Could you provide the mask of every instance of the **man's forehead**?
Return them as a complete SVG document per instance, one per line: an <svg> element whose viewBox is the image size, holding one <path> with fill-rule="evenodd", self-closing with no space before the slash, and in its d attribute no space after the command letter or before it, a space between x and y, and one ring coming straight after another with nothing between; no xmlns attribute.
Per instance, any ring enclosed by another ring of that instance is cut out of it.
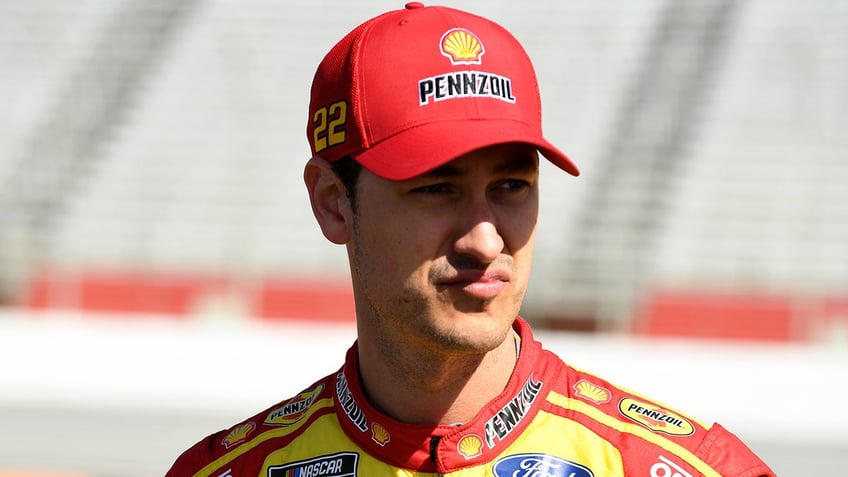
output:
<svg viewBox="0 0 848 477"><path fill-rule="evenodd" d="M433 177L452 176L469 172L472 168L489 168L493 172L501 173L506 172L530 172L538 169L539 156L538 152L533 146L521 144L505 144L501 145L491 146L473 151L458 157L442 165L422 174L420 177Z"/></svg>

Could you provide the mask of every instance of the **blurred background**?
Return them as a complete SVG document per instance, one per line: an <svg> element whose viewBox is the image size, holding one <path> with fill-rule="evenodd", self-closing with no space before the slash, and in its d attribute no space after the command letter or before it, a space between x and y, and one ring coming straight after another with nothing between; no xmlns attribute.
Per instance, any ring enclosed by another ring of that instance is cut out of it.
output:
<svg viewBox="0 0 848 477"><path fill-rule="evenodd" d="M200 438L284 399L338 367L355 334L345 250L326 241L313 220L300 174L310 152L305 137L309 88L316 65L336 40L369 17L404 5L396 1L146 0L0 1L0 476L150 477L163 474L177 455ZM523 313L546 344L566 360L736 432L782 476L841 475L848 466L848 412L843 397L848 375L848 2L833 0L456 1L450 5L482 14L506 26L522 41L538 69L546 136L575 159L583 174L575 180L544 163L535 270Z"/></svg>

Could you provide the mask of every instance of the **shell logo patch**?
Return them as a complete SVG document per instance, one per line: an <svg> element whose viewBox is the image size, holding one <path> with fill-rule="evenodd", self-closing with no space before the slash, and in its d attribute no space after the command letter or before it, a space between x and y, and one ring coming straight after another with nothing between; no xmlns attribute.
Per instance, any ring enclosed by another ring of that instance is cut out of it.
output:
<svg viewBox="0 0 848 477"><path fill-rule="evenodd" d="M584 379L582 379L575 383L573 387L575 391L575 395L582 398L597 404L601 404L609 402L612 396L611 392L605 388L594 384Z"/></svg>
<svg viewBox="0 0 848 477"><path fill-rule="evenodd" d="M694 433L694 426L686 419L671 411L659 407L653 404L643 402L630 398L624 398L619 403L619 410L622 415L636 422L652 431L675 436L688 436Z"/></svg>
<svg viewBox="0 0 848 477"><path fill-rule="evenodd" d="M458 452L467 460L480 456L482 453L483 441L479 436L472 434L465 436L458 441L457 446Z"/></svg>
<svg viewBox="0 0 848 477"><path fill-rule="evenodd" d="M264 422L265 425L282 426L286 426L291 425L299 421L306 413L312 404L324 390L324 385L320 384L315 389L306 391L291 399L280 407L275 409L269 413Z"/></svg>
<svg viewBox="0 0 848 477"><path fill-rule="evenodd" d="M391 439L390 432L381 424L374 422L371 427L372 435L372 440L382 447L384 447Z"/></svg>
<svg viewBox="0 0 848 477"><path fill-rule="evenodd" d="M473 33L465 29L459 28L455 28L446 32L442 37L440 43L441 53L445 56L450 59L453 65L460 65L481 64L481 58L485 51L482 43L478 37Z"/></svg>
<svg viewBox="0 0 848 477"><path fill-rule="evenodd" d="M256 425L252 422L248 422L236 426L230 430L230 432L221 440L221 444L227 449L246 441L250 434L256 429Z"/></svg>
<svg viewBox="0 0 848 477"><path fill-rule="evenodd" d="M418 83L419 106L425 106L447 100L474 98L490 98L513 104L516 102L511 78L499 74L465 69L460 70L420 79ZM481 41L473 32L460 28L454 28L444 33L439 44L441 54L449 59L453 66L481 65L485 49Z"/></svg>

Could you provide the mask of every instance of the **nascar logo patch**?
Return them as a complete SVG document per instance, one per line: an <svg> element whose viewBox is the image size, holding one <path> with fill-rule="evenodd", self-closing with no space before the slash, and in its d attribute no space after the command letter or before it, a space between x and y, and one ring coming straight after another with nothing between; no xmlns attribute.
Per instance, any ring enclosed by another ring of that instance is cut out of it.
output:
<svg viewBox="0 0 848 477"><path fill-rule="evenodd" d="M357 473L358 457L358 453L348 452L344 452L334 454L326 455L278 466L268 467L268 477L355 477Z"/></svg>

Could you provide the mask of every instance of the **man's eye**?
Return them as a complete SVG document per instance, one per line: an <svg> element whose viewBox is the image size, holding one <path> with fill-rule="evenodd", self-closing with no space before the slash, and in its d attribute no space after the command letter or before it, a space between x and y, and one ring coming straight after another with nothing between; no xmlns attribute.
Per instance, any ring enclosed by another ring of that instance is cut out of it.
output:
<svg viewBox="0 0 848 477"><path fill-rule="evenodd" d="M521 190L529 187L529 183L527 181L519 179L508 179L503 181L498 185L497 189L510 190Z"/></svg>

